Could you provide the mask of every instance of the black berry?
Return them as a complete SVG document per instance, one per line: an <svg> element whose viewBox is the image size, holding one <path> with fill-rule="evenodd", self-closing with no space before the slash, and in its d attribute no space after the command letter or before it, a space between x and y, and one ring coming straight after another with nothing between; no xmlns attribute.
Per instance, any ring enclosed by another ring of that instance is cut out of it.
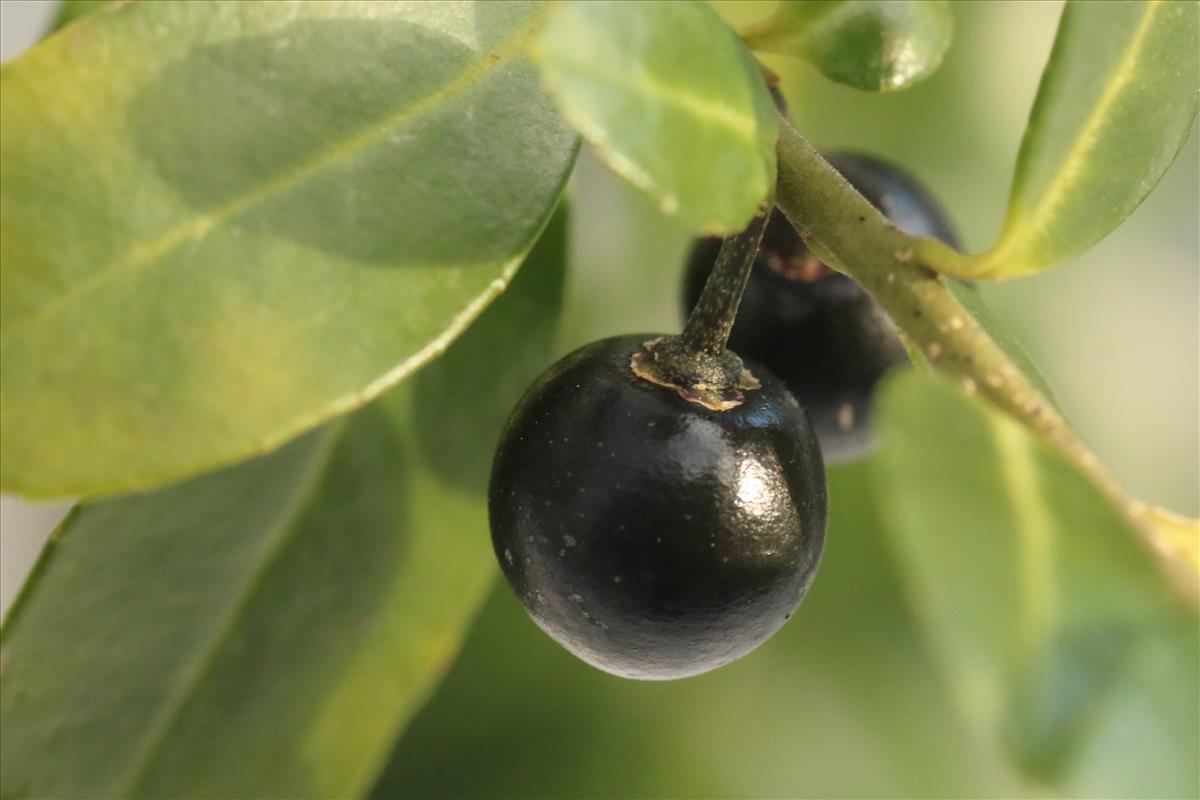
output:
<svg viewBox="0 0 1200 800"><path fill-rule="evenodd" d="M807 590L822 550L826 517L826 488L820 449L801 408L782 383L760 368L747 365L760 387L746 391L737 407L718 411L684 399L677 392L640 378L630 364L650 336L627 336L594 342L559 361L538 379L511 415L494 461L488 499L494 549L505 576L536 623L575 655L612 674L639 679L673 679L701 673L728 663L754 649L784 624Z"/></svg>
<svg viewBox="0 0 1200 800"><path fill-rule="evenodd" d="M761 363L786 383L803 405L816 432L826 459L835 462L855 459L869 450L871 442L870 411L876 385L889 369L906 361L906 353L890 320L854 281L828 267L813 255L780 212L773 211L727 346L738 355ZM957 247L957 238L941 206L915 178L880 160L860 155L834 154L827 158L856 189L900 228L911 234L933 236ZM688 258L684 286L685 309L693 309L715 261L722 239L705 237L694 244Z"/></svg>

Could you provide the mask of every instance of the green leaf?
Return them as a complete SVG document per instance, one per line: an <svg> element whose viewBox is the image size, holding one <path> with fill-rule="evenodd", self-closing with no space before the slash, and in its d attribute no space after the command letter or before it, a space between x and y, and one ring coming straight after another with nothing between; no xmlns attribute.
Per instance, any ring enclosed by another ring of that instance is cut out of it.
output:
<svg viewBox="0 0 1200 800"><path fill-rule="evenodd" d="M1196 622L1163 580L1152 557L1083 475L1010 418L929 375L908 374L887 385L880 407L881 449L877 470L882 507L918 615L971 716L1033 776L1064 785L1085 796L1193 796L1200 787L1196 660L1199 655Z"/></svg>
<svg viewBox="0 0 1200 800"><path fill-rule="evenodd" d="M1073 2L1067 2L1020 150L1004 231L993 249L976 258L970 273L982 277L1011 277L1039 271L1079 254L1116 228L1155 187L1185 142L1196 116L1200 77L1200 10L1195 2Z"/></svg>
<svg viewBox="0 0 1200 800"><path fill-rule="evenodd" d="M391 740L448 664L491 572L479 501L464 502L422 474L404 440L400 413L374 404L350 419L302 438L274 454L152 494L101 502L75 513L56 536L4 630L3 736L3 793L5 797L349 796L370 782Z"/></svg>
<svg viewBox="0 0 1200 800"><path fill-rule="evenodd" d="M718 234L742 229L774 185L777 115L758 66L712 9L702 2L640 3L573 0L558 6L537 41L536 56L547 84L570 122L581 132L608 166L653 198L665 214L678 217L696 231Z"/></svg>
<svg viewBox="0 0 1200 800"><path fill-rule="evenodd" d="M452 661L466 626L494 573L484 500L485 481L442 481L417 443L425 418L413 412L412 387L404 387L354 414L256 460L161 491L82 506L58 532L4 627L0 709L4 718L2 793L4 797L227 796L346 797L366 791L399 732ZM552 343L527 337L507 305L552 321L559 316L565 245L560 214L507 294L485 312L478 324L490 337L491 350L470 350L518 376L508 382L477 386L440 379L447 408L496 421L473 440L458 440L460 463L488 465L502 419L527 383L545 366L538 358ZM460 370L459 343L427 372ZM437 424L451 427L461 421L447 415Z"/></svg>
<svg viewBox="0 0 1200 800"><path fill-rule="evenodd" d="M153 486L261 453L339 413L358 407L438 354L506 284L553 208L573 159L575 141L542 89L525 51L546 12L541 5L476 3L155 3L126 4L81 20L0 71L0 163L3 167L0 286L2 485L29 495L104 494Z"/></svg>
<svg viewBox="0 0 1200 800"><path fill-rule="evenodd" d="M743 39L751 49L804 58L829 79L865 91L892 91L906 88L930 75L940 66L951 41L953 20L949 4L943 0L783 0L771 17L744 30Z"/></svg>

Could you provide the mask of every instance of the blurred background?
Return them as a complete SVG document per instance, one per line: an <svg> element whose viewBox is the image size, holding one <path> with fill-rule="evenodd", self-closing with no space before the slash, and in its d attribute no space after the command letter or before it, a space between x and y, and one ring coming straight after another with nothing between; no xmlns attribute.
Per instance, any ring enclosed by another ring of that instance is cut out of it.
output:
<svg viewBox="0 0 1200 800"><path fill-rule="evenodd" d="M995 747L963 724L906 608L872 504L863 464L831 471L831 529L823 569L797 618L756 654L715 673L673 684L641 684L614 679L580 664L536 630L504 587L498 585L445 684L404 736L378 790L379 796L597 796L841 796L1004 797L1053 795L1018 778ZM1077 428L1137 496L1193 516L1200 510L1200 152L1195 131L1160 186L1126 224L1088 253L1043 275L980 287L983 296L1040 365ZM799 62L774 58L797 128L820 147L858 150L891 159L928 183L956 221L969 250L985 250L999 232L1020 137L1057 24L1061 2L956 2L956 35L943 68L914 89L881 97L833 85ZM574 260L563 350L604 335L679 327L679 277L687 234L600 166L584 148L572 185ZM68 506L32 504L6 496L0 502L0 608L7 609L47 535ZM39 38L55 11L55 0L3 0L0 5L0 58L10 59ZM729 19L743 23L769 14L771 2L718 3ZM1080 778L1075 794L1106 795L1104 767Z"/></svg>

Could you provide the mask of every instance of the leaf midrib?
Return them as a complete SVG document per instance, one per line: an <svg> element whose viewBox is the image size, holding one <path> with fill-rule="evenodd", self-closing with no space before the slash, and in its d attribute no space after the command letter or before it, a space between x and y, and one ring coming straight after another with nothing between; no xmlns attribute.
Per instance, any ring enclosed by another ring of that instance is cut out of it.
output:
<svg viewBox="0 0 1200 800"><path fill-rule="evenodd" d="M0 321L0 331L7 339L20 335L36 325L61 314L107 283L156 263L159 258L184 243L199 239L218 226L277 194L294 186L391 135L445 100L478 85L503 64L523 52L548 12L543 6L518 32L491 50L484 52L455 78L355 135L339 141L305 162L284 171L258 188L194 218L145 243L135 245L126 257L105 268L96 269L85 279L71 285L66 291L6 326Z"/></svg>
<svg viewBox="0 0 1200 800"><path fill-rule="evenodd" d="M141 749L141 754L132 759L132 765L116 783L121 788L116 796L129 797L143 781L156 755L162 750L184 709L211 670L217 655L231 638L251 601L257 594L273 564L277 563L298 528L298 521L309 507L327 472L345 423L339 423L323 434L323 440L314 454L309 472L298 484L268 537L271 541L243 588L229 604L226 616L217 627L209 642L167 701L161 704L162 712Z"/></svg>
<svg viewBox="0 0 1200 800"><path fill-rule="evenodd" d="M1114 69L1099 100L1079 132L1066 156L1061 162L1046 192L1031 211L1025 213L1019 210L1025 191L1014 191L1006 232L997 247L984 257L987 263L1001 263L1009 259L1013 251L1020 249L1022 243L1035 238L1047 227L1053 214L1064 202L1072 177L1082 172L1081 164L1086 162L1098 139L1096 133L1109 119L1109 111L1131 79L1131 71L1139 59L1156 14L1161 7L1161 0L1151 0L1138 27ZM1020 176L1018 184L1023 189L1028 176ZM1038 121L1030 120L1030 132Z"/></svg>
<svg viewBox="0 0 1200 800"><path fill-rule="evenodd" d="M993 415L989 414L989 423L1006 490L1014 515L1017 579L1013 589L1019 606L1016 644L1021 655L1037 652L1049 638L1058 616L1058 599L1054 574L1054 515L1038 479L1039 469L1033 444L1026 433L1009 420Z"/></svg>
<svg viewBox="0 0 1200 800"><path fill-rule="evenodd" d="M711 122L719 129L729 132L734 138L758 151L760 144L756 136L757 122L753 117L746 117L725 106L715 106L704 98L682 90L644 74L637 81L616 72L597 69L593 62L582 64L566 58L556 57L560 63L578 75L617 87L635 91L640 88L686 113ZM565 117L596 146L600 156L611 169L653 197L661 211L668 217L680 212L680 198L633 159L608 144L609 136L607 130L590 116L569 105L561 109ZM716 234L724 231L726 227L720 220L699 220L701 229ZM547 58L543 51L535 51L535 57L543 60ZM543 77L552 84L557 82L554 76L548 74Z"/></svg>
<svg viewBox="0 0 1200 800"><path fill-rule="evenodd" d="M711 123L730 132L738 139L756 148L760 145L756 137L757 125L753 115L745 115L724 105L714 104L712 100L664 82L647 73L643 73L635 79L624 73L598 68L595 62L575 62L560 55L555 58L562 65L587 78L598 80L611 86L634 91L641 90L684 111L689 115Z"/></svg>

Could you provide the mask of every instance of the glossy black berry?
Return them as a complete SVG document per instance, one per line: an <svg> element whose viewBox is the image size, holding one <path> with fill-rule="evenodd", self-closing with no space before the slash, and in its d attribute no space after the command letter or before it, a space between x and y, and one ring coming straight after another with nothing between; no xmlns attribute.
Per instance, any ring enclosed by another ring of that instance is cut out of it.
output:
<svg viewBox="0 0 1200 800"><path fill-rule="evenodd" d="M819 438L827 462L849 461L869 451L871 441L870 412L876 386L887 370L906 361L906 353L890 320L854 281L822 264L808 249L782 214L775 210L767 228L727 346L738 355L761 363L785 382L803 405ZM940 205L916 179L880 160L864 156L834 154L827 158L853 186L900 228L911 234L933 236L957 247L957 238ZM684 286L685 306L688 311L695 305L720 248L720 238L707 238L696 241L688 257Z"/></svg>
<svg viewBox="0 0 1200 800"><path fill-rule="evenodd" d="M634 375L630 361L650 336L629 336L598 341L562 359L536 381L510 417L494 461L489 497L493 545L505 576L535 622L573 654L609 673L636 679L673 679L698 674L731 662L758 646L783 625L808 589L823 546L826 515L825 477L819 447L801 408L782 383L761 369L748 365L761 385L734 408L717 412Z"/></svg>

